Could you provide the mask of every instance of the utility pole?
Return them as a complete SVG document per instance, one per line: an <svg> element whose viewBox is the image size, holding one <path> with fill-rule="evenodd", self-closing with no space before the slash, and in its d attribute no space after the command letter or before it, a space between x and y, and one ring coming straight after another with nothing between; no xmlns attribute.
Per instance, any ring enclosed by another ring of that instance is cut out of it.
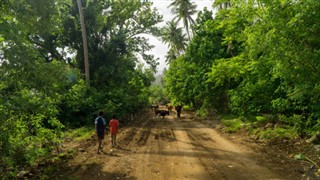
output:
<svg viewBox="0 0 320 180"><path fill-rule="evenodd" d="M89 88L90 86L90 81L89 68L88 51L88 47L86 31L85 26L83 12L82 7L81 0L77 0L78 9L79 9L80 20L82 35L83 42L84 58L84 65L85 69L86 83Z"/></svg>

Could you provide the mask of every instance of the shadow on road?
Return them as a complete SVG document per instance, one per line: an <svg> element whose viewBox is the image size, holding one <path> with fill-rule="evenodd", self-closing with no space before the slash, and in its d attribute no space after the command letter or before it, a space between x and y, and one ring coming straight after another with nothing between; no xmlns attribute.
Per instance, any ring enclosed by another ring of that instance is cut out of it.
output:
<svg viewBox="0 0 320 180"><path fill-rule="evenodd" d="M61 179L65 180L74 179L80 180L95 179L107 179L105 180L114 179L120 179L133 180L137 180L137 178L121 172L109 172L104 170L103 168L103 164L92 163L90 164L84 164L76 166L71 166L65 167L63 175L61 174L57 174L55 175L55 179Z"/></svg>

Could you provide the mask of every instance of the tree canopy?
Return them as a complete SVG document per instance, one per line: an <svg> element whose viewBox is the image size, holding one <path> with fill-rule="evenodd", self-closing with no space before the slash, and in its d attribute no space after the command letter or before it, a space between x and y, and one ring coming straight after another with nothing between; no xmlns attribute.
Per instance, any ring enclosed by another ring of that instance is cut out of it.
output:
<svg viewBox="0 0 320 180"><path fill-rule="evenodd" d="M149 87L155 73L157 62L153 55L147 53L153 46L142 34L160 35L160 31L156 24L162 21L162 16L151 6L151 2L138 1L82 0L83 9L88 41L91 87L86 87L84 79L84 67L82 41L79 14L77 1L55 0L32 1L24 0L4 0L0 6L0 71L2 75L0 79L0 119L0 174L11 168L34 163L51 152L60 142L64 131L69 128L93 124L97 111L104 110L108 120L114 113L125 123L133 113L141 112L148 105Z"/></svg>
<svg viewBox="0 0 320 180"><path fill-rule="evenodd" d="M3 0L0 5L0 100L0 174L7 172L13 173L20 167L33 164L50 154L62 139L65 129L87 125L91 126L98 110L104 110L108 120L115 113L125 124L134 113L139 113L152 102L167 103L172 102L187 105L204 114L217 113L232 113L243 116L252 115L273 114L276 120L295 128L301 136L314 132L319 131L320 107L320 69L319 60L320 44L318 36L320 29L319 15L320 2L316 0L295 1L289 0L217 0L212 4L216 9L216 14L205 9L199 13L195 21L190 18L195 8L191 1L175 0L170 6L178 19L183 19L188 35L190 26L193 33L188 42L183 29L178 26L177 19L167 22L166 26L160 29L158 23L162 21L162 16L151 6L153 2L136 0L130 1L92 0L82 0L83 12L88 41L88 50L90 77L90 87L86 86L84 75L83 45L77 0L44 0L40 1L20 0ZM169 47L167 61L170 65L163 80L165 89L160 86L151 86L155 78L157 59L147 52L154 47L143 34L159 35Z"/></svg>
<svg viewBox="0 0 320 180"><path fill-rule="evenodd" d="M317 36L319 29L318 14L316 13L320 3L314 0L302 1L281 0L271 1L265 0L253 1L221 0L213 3L217 10L214 19L206 10L200 13L196 22L193 26L194 36L186 48L185 54L176 58L170 66L166 75L166 80L169 96L187 104L192 104L197 110L214 108L219 113L229 112L242 115L272 113L285 116L293 119L285 122L301 129L303 135L307 129L318 129L319 109L319 60L319 44Z"/></svg>

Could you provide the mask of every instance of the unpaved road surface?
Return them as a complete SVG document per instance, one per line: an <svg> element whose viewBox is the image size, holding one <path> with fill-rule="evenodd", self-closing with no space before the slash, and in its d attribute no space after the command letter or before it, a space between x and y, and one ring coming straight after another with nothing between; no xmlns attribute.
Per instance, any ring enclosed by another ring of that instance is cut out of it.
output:
<svg viewBox="0 0 320 180"><path fill-rule="evenodd" d="M110 135L105 138L104 153L97 155L97 144L96 140L92 138L79 145L79 152L75 158L70 161L64 171L59 175L58 179L104 179L117 180L121 179L138 180L192 180L196 179L203 180L211 180L215 179L220 180L253 180L276 179L302 179L300 177L284 172L285 167L280 167L276 164L266 167L265 163L250 148L230 140L222 136L213 128L194 120L183 113L181 118L175 117L175 113L171 113L171 115L164 118L160 117L154 117L151 115L138 125L125 127L120 128L120 132L118 135L118 148L112 148L109 141Z"/></svg>

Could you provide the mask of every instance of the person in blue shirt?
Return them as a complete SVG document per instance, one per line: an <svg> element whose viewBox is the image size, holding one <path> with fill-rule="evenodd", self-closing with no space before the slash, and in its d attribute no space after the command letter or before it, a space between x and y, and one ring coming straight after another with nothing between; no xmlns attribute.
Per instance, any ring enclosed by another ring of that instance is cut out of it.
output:
<svg viewBox="0 0 320 180"><path fill-rule="evenodd" d="M98 116L95 120L95 125L96 131L98 138L98 150L97 152L99 155L101 150L102 152L102 141L104 138L106 127L106 122L104 118L103 117L104 114L103 111L99 111Z"/></svg>

